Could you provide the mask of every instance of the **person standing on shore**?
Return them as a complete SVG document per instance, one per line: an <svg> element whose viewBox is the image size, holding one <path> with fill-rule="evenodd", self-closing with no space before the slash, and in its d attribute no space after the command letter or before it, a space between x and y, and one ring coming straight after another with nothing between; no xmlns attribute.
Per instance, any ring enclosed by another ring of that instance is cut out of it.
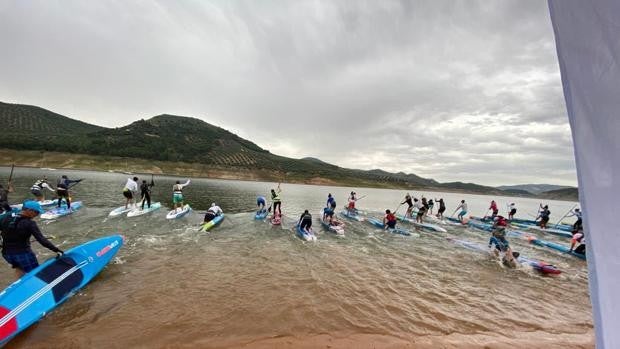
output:
<svg viewBox="0 0 620 349"><path fill-rule="evenodd" d="M27 201L23 203L22 210L19 214L13 215L7 215L0 223L0 227L3 244L2 245L2 256L15 270L18 279L25 274L36 268L39 264L35 254L32 250L30 244L30 237L33 236L40 244L61 256L64 252L57 247L44 237L33 219L41 213L45 212L37 201Z"/></svg>
<svg viewBox="0 0 620 349"><path fill-rule="evenodd" d="M32 194L36 197L36 200L40 202L45 200L44 189L46 189L54 193L55 193L55 189L51 187L47 181L48 181L47 176L43 176L45 177L42 179L37 180L30 189Z"/></svg>

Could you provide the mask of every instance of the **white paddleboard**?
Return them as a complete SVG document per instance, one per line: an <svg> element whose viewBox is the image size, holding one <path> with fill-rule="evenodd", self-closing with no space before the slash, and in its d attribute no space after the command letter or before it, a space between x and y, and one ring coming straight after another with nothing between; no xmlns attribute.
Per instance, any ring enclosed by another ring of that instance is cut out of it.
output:
<svg viewBox="0 0 620 349"><path fill-rule="evenodd" d="M150 209L145 203L145 205L144 209L141 209L141 204L139 207L132 210L127 213L127 217L134 217L143 215L160 209L161 207L161 203L159 202L154 202L156 203L152 203Z"/></svg>
<svg viewBox="0 0 620 349"><path fill-rule="evenodd" d="M116 208L109 213L109 217L116 217L128 212L134 209L135 207L132 205L130 205L126 207L124 206L123 206Z"/></svg>
<svg viewBox="0 0 620 349"><path fill-rule="evenodd" d="M183 217L191 211L191 207L187 204L182 207L182 209L173 210L168 213L166 217L166 219L175 219Z"/></svg>

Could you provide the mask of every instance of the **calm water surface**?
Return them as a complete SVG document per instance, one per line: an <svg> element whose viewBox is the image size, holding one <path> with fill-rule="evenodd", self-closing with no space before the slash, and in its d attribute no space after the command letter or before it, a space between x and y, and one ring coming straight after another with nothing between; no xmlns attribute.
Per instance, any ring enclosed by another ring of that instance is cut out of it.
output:
<svg viewBox="0 0 620 349"><path fill-rule="evenodd" d="M332 340L344 347L359 347L381 337L412 344L427 337L442 345L456 338L456 343L482 346L480 338L488 335L501 342L523 347L522 338L528 337L530 347L550 341L562 348L592 343L592 321L585 262L512 239L513 248L527 256L557 265L565 272L560 277L545 277L525 269L509 270L487 256L463 249L445 240L446 235L486 244L486 235L473 230L447 226L448 234L420 232L419 238L384 233L363 222L347 222L345 237L333 236L314 223L320 239L312 244L297 239L291 226L305 208L317 214L331 192L341 207L351 189L366 197L358 202L358 207L377 217L386 208L394 209L407 192L400 190L330 187L282 184L284 223L280 228L252 218L257 194L267 195L274 183L194 179L185 190L186 200L196 211L182 220L166 221L167 208L139 218L107 218L110 211L124 202L121 192L128 175L80 171L17 169L15 175L16 192L11 195L13 203L29 197L29 188L37 177L46 173L53 183L62 174L86 179L75 188L74 200L82 200L87 207L68 217L39 224L45 234L54 236L53 242L65 249L95 238L120 232L128 239L114 261L95 280L65 304L13 340L8 347L20 348L153 347L327 347ZM471 215L483 215L491 199L497 200L504 212L506 203L515 202L519 210L517 217L532 218L527 214L535 214L540 200L460 194L411 191L414 196L443 197L451 214L461 198L468 200ZM198 233L197 226L210 202L217 202L227 214L224 222L209 233ZM170 208L172 185L177 178L157 176L152 198ZM549 200L553 224L576 203ZM14 274L5 263L0 274L1 285L9 285ZM33 245L41 262L52 254L37 243ZM1 168L0 176L5 182L9 169ZM549 241L564 242L561 238L543 236Z"/></svg>

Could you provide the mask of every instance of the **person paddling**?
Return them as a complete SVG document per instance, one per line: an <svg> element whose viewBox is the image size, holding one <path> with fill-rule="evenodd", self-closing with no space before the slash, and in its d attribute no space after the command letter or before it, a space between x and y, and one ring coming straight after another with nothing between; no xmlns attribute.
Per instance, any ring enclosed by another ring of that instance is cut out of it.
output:
<svg viewBox="0 0 620 349"><path fill-rule="evenodd" d="M180 208L182 209L184 205L183 188L190 184L190 179L189 179L183 184L182 184L177 180L175 184L173 186L173 203L175 211L176 211Z"/></svg>
<svg viewBox="0 0 620 349"><path fill-rule="evenodd" d="M281 216L281 205L282 203L280 195L281 192L280 183L278 183L277 189L271 189L271 197L273 205L274 216Z"/></svg>
<svg viewBox="0 0 620 349"><path fill-rule="evenodd" d="M0 227L2 239L2 256L15 270L17 279L39 266L38 260L31 248L30 241L31 235L43 246L60 255L64 252L46 239L40 231L36 223L33 219L41 213L45 212L37 201L27 201L23 203L22 210L19 214L7 215L0 223Z"/></svg>
<svg viewBox="0 0 620 349"><path fill-rule="evenodd" d="M464 218L467 213L468 209L467 202L466 204L465 200L461 200L461 202L453 214L460 209L461 209L461 211L458 216L459 221L463 224L465 224L464 219Z"/></svg>
<svg viewBox="0 0 620 349"><path fill-rule="evenodd" d="M49 185L48 181L47 176L43 176L45 177L36 181L35 182L30 189L31 193L35 196L36 200L40 202L45 200L44 189L46 189L54 193L57 191Z"/></svg>
<svg viewBox="0 0 620 349"><path fill-rule="evenodd" d="M125 209L127 209L129 205L129 203L132 203L132 206L135 206L134 196L137 195L138 189L138 177L134 177L132 178L128 178L125 186L124 186L122 194L126 198L126 202Z"/></svg>
<svg viewBox="0 0 620 349"><path fill-rule="evenodd" d="M219 206L214 203L212 203L210 208L209 208L205 214L204 220L203 223L206 223L212 220L216 217L222 215L223 211Z"/></svg>
<svg viewBox="0 0 620 349"><path fill-rule="evenodd" d="M418 209L417 210L416 221L418 223L423 223L423 217L426 212L426 206L424 206L423 202L420 201L416 198L414 198L414 208Z"/></svg>
<svg viewBox="0 0 620 349"><path fill-rule="evenodd" d="M348 202L347 209L350 214L355 214L357 213L357 209L355 207L356 201L358 200L354 191L352 191L348 199Z"/></svg>
<svg viewBox="0 0 620 349"><path fill-rule="evenodd" d="M539 225L542 229L546 229L547 228L547 224L550 218L550 210L548 209L548 205L542 206L542 203L539 207L543 209L542 210L536 220L540 219L539 224Z"/></svg>
<svg viewBox="0 0 620 349"><path fill-rule="evenodd" d="M383 223L386 230L389 228L394 229L396 225L397 221L396 217L388 208L385 212L385 215L383 219Z"/></svg>
<svg viewBox="0 0 620 349"><path fill-rule="evenodd" d="M147 203L149 210L151 207L151 189L154 185L154 181L152 179L151 183L147 183L147 181L142 179L142 183L140 187L141 197L141 209L144 210L145 203Z"/></svg>
<svg viewBox="0 0 620 349"><path fill-rule="evenodd" d="M509 206L509 211L508 218L509 220L513 220L514 218L515 213L516 215L517 209L515 203L511 203Z"/></svg>
<svg viewBox="0 0 620 349"><path fill-rule="evenodd" d="M570 217L574 216L578 218L577 219L575 223L573 225L573 231L577 231L578 230L583 226L582 221L582 213L580 209L579 208L575 208L573 212L572 212L566 217Z"/></svg>
<svg viewBox="0 0 620 349"><path fill-rule="evenodd" d="M446 208L443 198L438 199L440 200L435 199L435 201L439 203L439 208L436 217L440 219L443 219L443 213L445 212Z"/></svg>
<svg viewBox="0 0 620 349"><path fill-rule="evenodd" d="M307 233L312 234L311 225L312 227L312 216L309 212L308 210L305 210L303 214L300 217L298 224L302 230L306 231Z"/></svg>
<svg viewBox="0 0 620 349"><path fill-rule="evenodd" d="M499 211L497 205L497 204L493 199L490 204L490 206L488 210L492 210L491 220L494 220L496 216L497 216ZM485 218L484 216L483 218Z"/></svg>
<svg viewBox="0 0 620 349"><path fill-rule="evenodd" d="M65 200L67 205L67 209L71 211L71 201L69 188L71 187L71 184L78 183L83 179L73 180L68 179L67 175L62 175L60 180L58 180L56 189L56 193L58 197L57 207L60 208L62 203L63 197Z"/></svg>
<svg viewBox="0 0 620 349"><path fill-rule="evenodd" d="M428 202L428 210L427 214L433 215L431 214L433 214L432 210L433 212L434 203L433 199L429 199Z"/></svg>
<svg viewBox="0 0 620 349"><path fill-rule="evenodd" d="M401 205L407 203L408 207L406 211L405 216L407 219L408 217L412 218L412 216L413 204L411 195L408 192L405 196L405 201L404 201L400 203Z"/></svg>
<svg viewBox="0 0 620 349"><path fill-rule="evenodd" d="M586 241L585 236L583 232L583 229L579 229L574 233L572 238L571 240L571 244L570 251L576 253L585 255L586 253ZM575 248L576 244L578 246Z"/></svg>

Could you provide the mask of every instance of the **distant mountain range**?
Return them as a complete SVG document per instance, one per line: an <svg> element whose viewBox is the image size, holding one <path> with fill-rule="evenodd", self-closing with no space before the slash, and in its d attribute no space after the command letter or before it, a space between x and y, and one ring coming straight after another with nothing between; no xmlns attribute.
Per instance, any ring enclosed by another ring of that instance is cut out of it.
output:
<svg viewBox="0 0 620 349"><path fill-rule="evenodd" d="M501 190L508 191L517 190L521 191L525 191L533 194L537 194L549 191L552 191L560 189L575 188L568 186L564 186L545 184L524 184L520 185L507 185L495 187Z"/></svg>
<svg viewBox="0 0 620 349"><path fill-rule="evenodd" d="M347 169L310 157L295 159L275 155L253 143L226 130L195 118L163 114L146 120L142 119L123 127L115 128L106 128L86 123L34 106L0 103L0 124L11 130L0 137L0 148L23 151L23 158L29 157L27 164L33 164L33 151L46 152L71 153L77 158L92 157L84 160L85 166L92 169L103 169L96 165L111 157L117 158L116 163L130 162L142 164L143 172L158 170L180 175L189 170L193 173L204 173L205 168L214 171L223 178L246 178L304 183L354 186L385 187L480 193L486 194L531 196L542 194L537 188L564 189L560 186L544 185L492 187L460 182L442 183L412 174L392 173L378 169L368 170ZM76 166L72 161L59 161L55 165L53 156L47 156L45 166ZM5 165L14 160L19 165L19 156L1 158ZM568 196L563 199L573 200L577 197Z"/></svg>

